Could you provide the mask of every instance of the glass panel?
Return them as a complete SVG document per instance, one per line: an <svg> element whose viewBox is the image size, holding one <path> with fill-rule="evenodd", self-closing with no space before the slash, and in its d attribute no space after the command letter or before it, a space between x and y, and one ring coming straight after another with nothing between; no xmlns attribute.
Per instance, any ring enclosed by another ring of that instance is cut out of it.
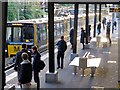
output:
<svg viewBox="0 0 120 90"><path fill-rule="evenodd" d="M12 38L12 37L11 33L12 35L11 31L11 27L7 27L6 36L6 40L7 44L9 42L11 42Z"/></svg>
<svg viewBox="0 0 120 90"><path fill-rule="evenodd" d="M14 27L13 30L14 28L13 33L13 42L20 42L21 40L21 28L19 27Z"/></svg>
<svg viewBox="0 0 120 90"><path fill-rule="evenodd" d="M34 28L29 26L30 27L27 26L25 27L23 27L22 30L23 37L23 41L26 41L27 39L31 42L33 42L34 36Z"/></svg>

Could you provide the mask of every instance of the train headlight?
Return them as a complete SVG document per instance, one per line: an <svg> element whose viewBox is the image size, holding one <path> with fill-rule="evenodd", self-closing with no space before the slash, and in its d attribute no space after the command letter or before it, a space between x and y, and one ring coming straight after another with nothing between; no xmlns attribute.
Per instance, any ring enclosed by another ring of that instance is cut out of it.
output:
<svg viewBox="0 0 120 90"><path fill-rule="evenodd" d="M7 52L7 50L4 51Z"/></svg>
<svg viewBox="0 0 120 90"><path fill-rule="evenodd" d="M26 42L30 42L27 38Z"/></svg>

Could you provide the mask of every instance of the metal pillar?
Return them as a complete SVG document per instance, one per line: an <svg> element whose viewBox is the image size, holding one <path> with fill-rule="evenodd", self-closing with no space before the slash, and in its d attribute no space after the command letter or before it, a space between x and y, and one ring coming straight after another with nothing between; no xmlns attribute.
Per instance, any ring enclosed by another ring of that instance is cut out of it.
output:
<svg viewBox="0 0 120 90"><path fill-rule="evenodd" d="M0 37L2 40L0 41L1 43L0 47L1 45L1 50L3 51L0 51L1 52L3 53L0 53L0 57L2 61L0 64L2 64L0 66L3 66L1 68L2 72L1 70L2 74L1 78L2 80L2 84L0 84L1 85L3 86L0 86L0 89L2 90L4 90L5 82L5 77L6 79L5 74L5 49L6 35L6 30L7 16L7 2L0 2L0 4L1 10L0 10L2 14L0 18L1 19L2 25L1 24L2 27L0 31L0 33L2 33ZM2 88L3 89L1 89L1 88Z"/></svg>
<svg viewBox="0 0 120 90"><path fill-rule="evenodd" d="M114 33L114 24L113 26L115 16L115 12L113 12L112 15L112 33ZM114 4L112 6L114 9Z"/></svg>
<svg viewBox="0 0 120 90"><path fill-rule="evenodd" d="M101 22L101 4L99 4L99 22Z"/></svg>
<svg viewBox="0 0 120 90"><path fill-rule="evenodd" d="M73 43L73 53L76 53L77 45L77 29L78 21L77 23L78 19L78 3L75 3L74 18L74 30Z"/></svg>
<svg viewBox="0 0 120 90"><path fill-rule="evenodd" d="M96 35L96 26L97 14L96 15L97 9L97 4L94 4L94 9L95 7L94 14L95 12L94 19L94 33L93 37L97 36Z"/></svg>
<svg viewBox="0 0 120 90"><path fill-rule="evenodd" d="M89 11L89 4L86 4L86 44L88 44L88 36L89 24L89 19L88 15Z"/></svg>
<svg viewBox="0 0 120 90"><path fill-rule="evenodd" d="M49 71L50 73L54 73L55 69L54 62L54 3L53 2L49 2L48 5L48 26L49 40L49 47L48 45L49 51Z"/></svg>

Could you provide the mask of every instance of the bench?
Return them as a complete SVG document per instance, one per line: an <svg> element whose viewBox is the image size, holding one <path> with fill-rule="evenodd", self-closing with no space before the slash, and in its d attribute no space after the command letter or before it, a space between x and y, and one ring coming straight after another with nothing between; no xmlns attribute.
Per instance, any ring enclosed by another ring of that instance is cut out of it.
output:
<svg viewBox="0 0 120 90"><path fill-rule="evenodd" d="M82 65L84 64L80 61L79 62L80 65L79 68L82 68L82 75L80 76L86 76L84 74L84 70L87 68L91 68L91 76L94 76L95 72L95 70L98 66L99 67L101 60L101 58L91 58L89 59L88 57L86 66L83 67Z"/></svg>
<svg viewBox="0 0 120 90"><path fill-rule="evenodd" d="M87 59L90 54L90 52L86 52L83 56L84 57L79 58L81 57L76 57L71 61L69 65L74 66L74 73L72 73L76 75L77 73L77 67L79 67L79 59Z"/></svg>
<svg viewBox="0 0 120 90"><path fill-rule="evenodd" d="M82 58L78 57L75 57L71 63L68 65L74 66L74 73L72 73L76 75L77 73L77 66L79 69L82 68L82 75L80 76L86 76L84 74L84 70L87 68L91 68L91 76L94 76L95 70L97 66L98 68L101 60L101 58L88 58L88 55L91 53L89 52L88 51L86 55L86 52ZM86 57L85 58L85 56L86 56Z"/></svg>

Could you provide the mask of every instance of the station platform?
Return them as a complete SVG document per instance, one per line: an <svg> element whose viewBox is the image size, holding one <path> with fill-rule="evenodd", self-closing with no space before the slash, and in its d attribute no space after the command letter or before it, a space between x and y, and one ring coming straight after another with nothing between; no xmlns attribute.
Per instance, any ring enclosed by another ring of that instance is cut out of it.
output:
<svg viewBox="0 0 120 90"><path fill-rule="evenodd" d="M78 37L77 44L77 53L81 58L87 50L87 52L90 52L90 54L95 56L96 57L101 58L101 60L100 64L98 68L96 68L95 75L96 76L92 77L90 76L91 70L90 68L85 69L85 77L81 76L81 72L79 69L78 74L74 75L73 72L74 72L73 67L68 64L72 61L70 59L72 51L71 48L70 42L67 42L67 51L65 52L64 63L64 68L62 69L57 69L57 49L55 49L55 70L58 71L58 82L56 83L46 83L45 80L45 73L49 70L48 67L49 63L48 62L48 52L41 53L41 59L45 61L46 65L46 67L41 71L39 75L40 77L40 88L76 88L97 88L94 90L103 90L106 88L113 90L116 88L118 88L118 37L118 30L114 30L116 31L112 34L111 35L112 45L108 47L105 48L101 47L97 48L99 47L92 46L88 49L86 49L82 50L82 44L80 44L80 37ZM9 71L6 71L6 84L14 84L16 89L20 88L17 84L17 72L14 71L12 67ZM33 78L31 84L33 85L31 86L32 88L36 88L36 84L34 83ZM103 31L102 29L103 33L106 33Z"/></svg>

